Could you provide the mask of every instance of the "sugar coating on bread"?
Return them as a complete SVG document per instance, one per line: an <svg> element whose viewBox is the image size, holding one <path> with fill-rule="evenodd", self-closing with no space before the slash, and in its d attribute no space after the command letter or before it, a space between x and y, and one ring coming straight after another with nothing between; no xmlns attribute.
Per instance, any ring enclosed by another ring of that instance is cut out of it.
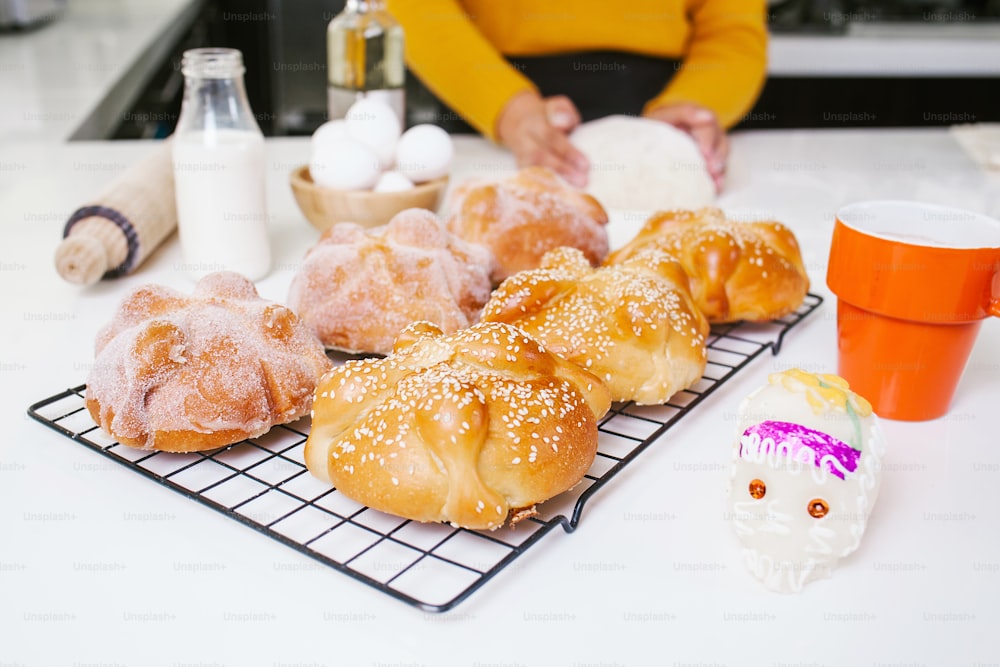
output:
<svg viewBox="0 0 1000 667"><path fill-rule="evenodd" d="M598 421L610 407L609 391L595 376L549 352L518 329L501 323L482 323L448 336L429 323L415 323L400 335L393 353L384 358L349 361L326 374L317 387L310 434L305 447L305 463L314 476L333 483L340 492L372 508L422 522L446 522L472 529L493 529L502 525L512 511L527 509L576 485L591 465L597 451Z"/></svg>
<svg viewBox="0 0 1000 667"><path fill-rule="evenodd" d="M706 342L709 326L691 298L687 278L677 259L653 248L639 253L618 264L593 269L579 250L561 247L546 254L539 269L520 272L503 281L484 308L482 320L511 323L541 342L548 349L594 373L608 385L614 400L658 405L701 378L707 361Z"/></svg>
<svg viewBox="0 0 1000 667"><path fill-rule="evenodd" d="M366 230L353 223L340 223L330 228L307 254L303 265L293 278L289 291L288 304L316 334L326 347L352 352L388 354L391 350L394 338L413 321L430 321L448 333L475 323L490 293L493 258L485 248L468 243L448 232L432 212L420 209L409 209L396 215L384 226Z"/></svg>
<svg viewBox="0 0 1000 667"><path fill-rule="evenodd" d="M651 216L633 240L609 255L606 264L619 263L644 248L658 248L676 256L689 276L692 294L699 308L711 322L752 321L767 321L787 315L801 305L808 290L809 282L796 238L786 226L774 220L744 221L728 219L719 208L704 208L696 211L684 210L661 211Z"/></svg>
<svg viewBox="0 0 1000 667"><path fill-rule="evenodd" d="M497 259L492 278L495 284L518 271L536 268L547 251L564 245L581 250L593 266L599 264L608 253L607 214L602 206L592 197L573 188L552 171L541 166L520 169L516 174L496 181L472 180L457 187L449 204L448 228L461 237L489 248Z"/></svg>
<svg viewBox="0 0 1000 667"><path fill-rule="evenodd" d="M288 308L260 298L251 282L239 274L224 272L204 276L189 297L163 285L140 286L123 300L115 317L97 334L95 364L87 380L86 404L95 421L121 443L138 448L171 451L195 451L219 447L267 432L272 426L293 421L308 413L317 379L332 365L319 342Z"/></svg>

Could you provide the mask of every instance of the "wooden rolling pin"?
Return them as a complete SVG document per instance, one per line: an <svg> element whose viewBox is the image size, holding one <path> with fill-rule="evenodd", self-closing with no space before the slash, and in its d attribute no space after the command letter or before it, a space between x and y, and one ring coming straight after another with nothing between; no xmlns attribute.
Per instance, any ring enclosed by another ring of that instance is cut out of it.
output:
<svg viewBox="0 0 1000 667"><path fill-rule="evenodd" d="M64 237L55 254L56 270L66 280L74 284L89 285L101 280L126 275L136 269L177 226L177 218L170 141L165 139L144 159L118 176L91 202L79 208L71 215L64 228Z"/></svg>

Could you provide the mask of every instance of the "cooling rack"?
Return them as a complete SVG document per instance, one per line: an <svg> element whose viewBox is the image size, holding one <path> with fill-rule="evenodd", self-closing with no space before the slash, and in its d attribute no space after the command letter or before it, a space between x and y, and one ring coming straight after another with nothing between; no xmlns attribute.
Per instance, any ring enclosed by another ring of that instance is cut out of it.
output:
<svg viewBox="0 0 1000 667"><path fill-rule="evenodd" d="M213 451L183 454L142 451L121 445L95 425L84 405L84 385L69 389L31 405L28 415L66 436L135 471L386 594L428 612L443 612L454 608L558 526L569 532L576 529L587 501L645 449L728 380L768 349L777 355L786 333L822 304L821 296L809 294L799 310L777 321L764 324L738 323L714 327L708 341L708 362L702 380L661 406L638 406L631 403L615 404L601 422L597 458L581 483L572 490L540 505L538 515L492 532L461 529L444 524L421 524L369 509L312 477L305 468L303 453L309 427L308 419L273 428L266 435Z"/></svg>

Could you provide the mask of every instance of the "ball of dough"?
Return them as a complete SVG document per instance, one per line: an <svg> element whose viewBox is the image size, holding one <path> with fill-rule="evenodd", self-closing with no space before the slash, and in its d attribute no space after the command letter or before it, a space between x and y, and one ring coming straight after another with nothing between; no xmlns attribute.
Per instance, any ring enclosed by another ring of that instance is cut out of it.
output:
<svg viewBox="0 0 1000 667"><path fill-rule="evenodd" d="M685 132L663 122L628 116L610 116L580 125L570 136L571 143L587 156L591 164L587 190L608 209L649 211L672 208L697 208L711 204L715 200L716 189L703 157L693 139Z"/></svg>

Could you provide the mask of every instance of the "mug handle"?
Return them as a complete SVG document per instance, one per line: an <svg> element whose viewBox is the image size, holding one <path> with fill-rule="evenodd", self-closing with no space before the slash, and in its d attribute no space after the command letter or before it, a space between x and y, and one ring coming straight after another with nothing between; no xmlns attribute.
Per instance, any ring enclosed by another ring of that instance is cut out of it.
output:
<svg viewBox="0 0 1000 667"><path fill-rule="evenodd" d="M991 299L990 303L986 311L991 315L996 317L1000 317L1000 297L996 297ZM1000 272L996 272L993 277L993 293L996 294L1000 291Z"/></svg>

